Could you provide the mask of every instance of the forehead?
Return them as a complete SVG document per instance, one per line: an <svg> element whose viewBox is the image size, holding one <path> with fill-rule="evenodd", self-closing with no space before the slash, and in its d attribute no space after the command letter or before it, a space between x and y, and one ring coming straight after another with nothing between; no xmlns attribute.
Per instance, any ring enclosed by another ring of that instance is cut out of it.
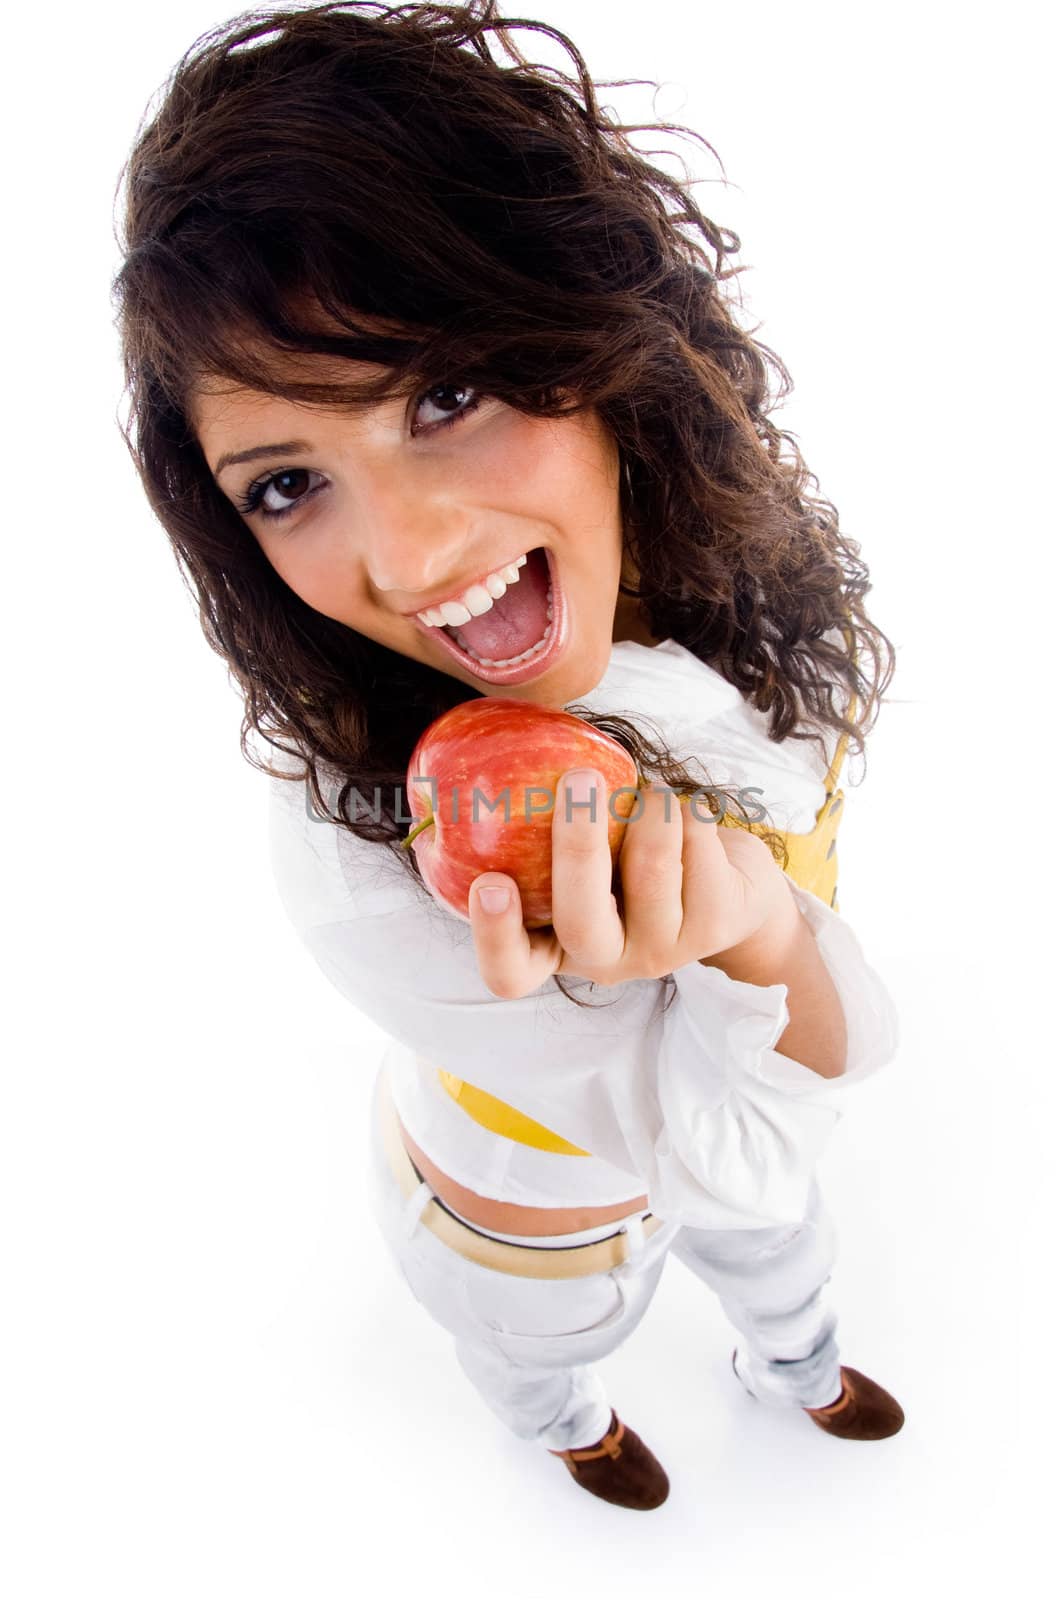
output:
<svg viewBox="0 0 1064 1600"><path fill-rule="evenodd" d="M189 394L187 408L190 421L198 434L241 427L246 423L256 423L269 417L272 412L289 412L300 408L291 401L267 391L244 387L230 380L214 376L199 381Z"/></svg>
<svg viewBox="0 0 1064 1600"><path fill-rule="evenodd" d="M269 342L261 329L233 326L222 342L232 367L229 372L193 371L186 393L186 412L197 433L225 426L240 426L294 410L306 413L350 413L363 390L370 386L388 390L387 377L398 369L384 362L407 360L432 332L359 311L344 311L344 319L304 295L291 298L292 331L306 336L348 341L369 351L366 356L294 350ZM383 393L377 398L366 396L371 406L390 396ZM343 400L331 396L330 391L343 389Z"/></svg>
<svg viewBox="0 0 1064 1600"><path fill-rule="evenodd" d="M259 431L264 427L277 426L283 418L291 422L299 418L323 420L352 419L352 404L305 399L277 393L268 388L251 387L219 374L198 375L188 392L186 408L190 423L200 441ZM387 376L393 369L380 364L319 355L303 354L270 359L270 381L306 385L338 385L356 389ZM382 399L366 401L366 409L386 403Z"/></svg>

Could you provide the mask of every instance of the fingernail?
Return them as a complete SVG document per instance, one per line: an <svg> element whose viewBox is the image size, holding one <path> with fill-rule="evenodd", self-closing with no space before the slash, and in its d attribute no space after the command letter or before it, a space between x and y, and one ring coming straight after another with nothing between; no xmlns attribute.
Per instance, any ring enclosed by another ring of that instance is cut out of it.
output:
<svg viewBox="0 0 1064 1600"><path fill-rule="evenodd" d="M596 771L589 769L581 769L569 773L566 778L566 787L571 800L578 802L588 802L596 791Z"/></svg>
<svg viewBox="0 0 1064 1600"><path fill-rule="evenodd" d="M477 890L481 906L484 911L491 914L497 914L503 912L508 906L510 899L510 892L508 888L501 886L484 886Z"/></svg>

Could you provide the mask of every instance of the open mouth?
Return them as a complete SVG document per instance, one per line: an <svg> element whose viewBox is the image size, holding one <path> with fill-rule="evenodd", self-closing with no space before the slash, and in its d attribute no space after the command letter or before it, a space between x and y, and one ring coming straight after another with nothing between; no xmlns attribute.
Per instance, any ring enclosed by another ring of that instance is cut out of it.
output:
<svg viewBox="0 0 1064 1600"><path fill-rule="evenodd" d="M459 626L422 627L471 673L492 684L521 683L547 669L562 648L566 631L566 608L553 557L544 546L529 551L518 582L508 587L505 594L496 599L490 611Z"/></svg>

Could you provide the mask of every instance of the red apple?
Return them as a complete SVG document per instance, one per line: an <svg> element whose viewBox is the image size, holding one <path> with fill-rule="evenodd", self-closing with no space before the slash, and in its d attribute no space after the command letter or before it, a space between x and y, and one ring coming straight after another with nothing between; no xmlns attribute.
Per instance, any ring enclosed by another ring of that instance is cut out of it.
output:
<svg viewBox="0 0 1064 1600"><path fill-rule="evenodd" d="M563 772L576 767L592 767L604 775L605 793L599 788L596 821L606 809L611 855L616 865L640 775L632 758L616 740L571 713L487 695L458 705L437 718L420 737L408 765L407 785L414 821L404 843L415 850L422 879L436 900L467 922L469 887L476 877L488 870L505 873L519 885L525 928L545 927L552 921L552 821L555 788ZM573 808L572 816L591 815Z"/></svg>

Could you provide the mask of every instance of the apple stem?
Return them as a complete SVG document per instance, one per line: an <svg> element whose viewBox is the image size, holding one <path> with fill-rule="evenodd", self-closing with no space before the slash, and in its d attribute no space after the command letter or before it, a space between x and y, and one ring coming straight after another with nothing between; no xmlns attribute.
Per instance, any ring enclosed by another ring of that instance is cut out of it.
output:
<svg viewBox="0 0 1064 1600"><path fill-rule="evenodd" d="M410 848L413 840L426 828L434 823L434 816L431 814L422 820L416 827L412 828L408 834L400 843L400 847L404 849Z"/></svg>

